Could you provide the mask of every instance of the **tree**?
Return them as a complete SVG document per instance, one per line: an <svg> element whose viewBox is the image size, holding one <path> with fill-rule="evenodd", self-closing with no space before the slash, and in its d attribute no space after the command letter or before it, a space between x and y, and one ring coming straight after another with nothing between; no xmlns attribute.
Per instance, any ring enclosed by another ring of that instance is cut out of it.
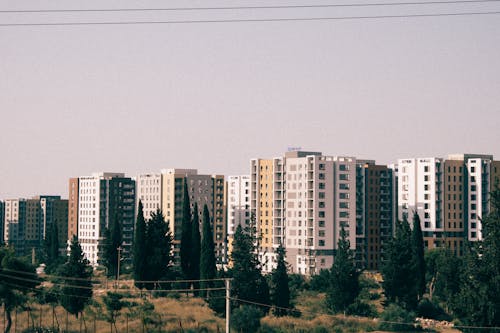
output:
<svg viewBox="0 0 500 333"><path fill-rule="evenodd" d="M250 227L244 232L240 224L234 233L233 249L231 253L231 259L233 264L232 271L233 280L232 281L232 289L231 293L236 300L235 305L244 304L237 300L247 301L265 304L269 304L270 300L269 293L269 288L265 279L262 275L260 263L258 259L257 242L253 236L253 231ZM265 312L269 311L267 307L260 307Z"/></svg>
<svg viewBox="0 0 500 333"><path fill-rule="evenodd" d="M457 301L453 306L453 311L465 325L475 326L496 327L500 326L500 208L500 191L497 187L491 194L491 212L482 221L482 225L483 241L478 242L470 247L466 254L462 272L460 279L460 290L456 297Z"/></svg>
<svg viewBox="0 0 500 333"><path fill-rule="evenodd" d="M193 210L191 226L191 237L190 266L191 266L189 279L194 280L200 280L200 266L201 246L200 225L198 211L198 206L195 202ZM193 283L194 289L198 289L199 283Z"/></svg>
<svg viewBox="0 0 500 333"><path fill-rule="evenodd" d="M61 268L59 274L61 277L61 283L63 284L61 292L61 305L70 313L77 317L80 314L91 299L93 294L91 276L92 278L93 270L88 261L84 256L83 252L76 236L73 236L70 247L70 254L68 260Z"/></svg>
<svg viewBox="0 0 500 333"><path fill-rule="evenodd" d="M46 264L46 272L52 272L57 266L61 264L61 258L59 252L59 246L60 248L58 233L57 221L54 221L51 225L49 230L47 233L45 241Z"/></svg>
<svg viewBox="0 0 500 333"><path fill-rule="evenodd" d="M130 304L123 300L123 295L118 293L108 292L107 295L103 296L103 301L106 308L107 312L106 320L110 323L111 327L111 333L113 325L115 328L115 332L118 332L116 325L116 320L120 313L123 307L124 307Z"/></svg>
<svg viewBox="0 0 500 333"><path fill-rule="evenodd" d="M416 310L418 299L415 286L416 282L415 277L415 263L412 244L411 231L407 220L405 217L402 221L396 223L396 232L395 237L386 244L385 251L386 255L384 264L382 267L383 282L382 284L386 298L390 302L394 302L408 310Z"/></svg>
<svg viewBox="0 0 500 333"><path fill-rule="evenodd" d="M144 283L136 281L144 281L146 276L146 260L145 262L146 254L146 223L144 217L143 206L142 201L139 201L137 218L135 228L134 240L133 249L133 262L134 264L133 275L135 282L136 287L141 289L144 288Z"/></svg>
<svg viewBox="0 0 500 333"><path fill-rule="evenodd" d="M171 254L172 238L168 222L165 221L163 214L159 208L157 211L151 214L151 220L147 223L146 240L146 270L146 280L151 281L156 281L168 278L168 275L172 259ZM155 283L147 283L146 288L150 290L154 288L157 284Z"/></svg>
<svg viewBox="0 0 500 333"><path fill-rule="evenodd" d="M360 290L359 281L359 273L355 266L355 262L353 252L350 248L350 243L347 238L347 234L343 226L342 227L340 233L340 238L338 242L338 248L334 258L334 262L330 271L330 285L327 292L327 296L326 300L328 308L334 313L346 311L348 307L352 304L358 295Z"/></svg>
<svg viewBox="0 0 500 333"><path fill-rule="evenodd" d="M103 257L103 261L105 265L108 269L108 275L118 277L118 248L121 247L122 241L122 234L121 225L119 219L117 211L113 216L110 228L105 230L105 241Z"/></svg>
<svg viewBox="0 0 500 333"><path fill-rule="evenodd" d="M422 231L421 227L420 218L417 212L414 212L413 220L412 241L413 255L415 263L415 274L416 282L415 286L418 299L422 297L425 292L426 288L426 282L425 275L426 271L425 266L424 251L424 247Z"/></svg>
<svg viewBox="0 0 500 333"><path fill-rule="evenodd" d="M0 249L0 300L4 307L7 322L4 332L10 332L12 321L11 312L18 306L23 305L26 301L25 295L39 285L41 281L37 277L35 267L24 261L15 257L13 249L5 247Z"/></svg>
<svg viewBox="0 0 500 333"><path fill-rule="evenodd" d="M211 280L215 279L217 272L215 254L215 247L213 238L213 234L210 222L210 217L207 205L205 203L203 211L202 238L200 260L200 280ZM203 289L209 288L213 287L213 281L201 281L202 290ZM208 297L210 291L201 291Z"/></svg>
<svg viewBox="0 0 500 333"><path fill-rule="evenodd" d="M277 316L283 316L287 315L289 311L287 310L290 306L290 297L289 280L287 270L287 265L285 259L285 250L281 244L277 249L277 267L273 271L271 277L273 289L272 298L271 296L272 304L276 307L273 313Z"/></svg>
<svg viewBox="0 0 500 333"><path fill-rule="evenodd" d="M187 183L187 177L184 183L184 191L182 206L182 217L181 238L180 251L181 269L185 279L189 279L191 270L191 242L192 238L191 231L191 217L190 202Z"/></svg>

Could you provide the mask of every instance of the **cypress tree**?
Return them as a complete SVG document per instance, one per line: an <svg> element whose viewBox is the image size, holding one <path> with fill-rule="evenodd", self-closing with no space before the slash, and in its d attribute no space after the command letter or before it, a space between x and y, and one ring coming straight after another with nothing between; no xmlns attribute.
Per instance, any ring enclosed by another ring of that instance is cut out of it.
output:
<svg viewBox="0 0 500 333"><path fill-rule="evenodd" d="M426 280L425 276L426 272L424 254L424 245L422 232L420 220L419 215L415 211L413 218L412 242L413 254L415 265L415 286L417 295L419 299L422 297L425 292L426 288Z"/></svg>
<svg viewBox="0 0 500 333"><path fill-rule="evenodd" d="M273 305L276 306L274 313L277 316L284 316L288 314L288 311L285 309L290 307L290 295L289 282L286 263L285 258L285 250L281 244L277 249L277 267L273 271L271 277L272 282L273 286L272 301Z"/></svg>
<svg viewBox="0 0 500 333"><path fill-rule="evenodd" d="M50 241L49 246L48 257L51 262L52 263L57 262L59 257L59 241L58 232L57 221L54 221L51 226L49 239Z"/></svg>
<svg viewBox="0 0 500 333"><path fill-rule="evenodd" d="M360 290L359 281L359 273L355 266L355 262L353 252L350 248L350 243L347 238L347 234L343 226L340 232L340 238L338 242L338 248L334 258L334 262L330 271L330 285L327 292L327 304L330 310L334 313L342 312L347 310L348 306L352 304L358 295Z"/></svg>
<svg viewBox="0 0 500 333"><path fill-rule="evenodd" d="M202 240L201 242L200 265L200 280L208 280L215 279L217 271L216 267L215 248L213 237L213 234L210 222L210 217L207 205L205 203L203 210ZM213 281L202 281L201 283L202 289L211 288L213 285ZM202 293L207 295L210 294L206 291L202 291Z"/></svg>
<svg viewBox="0 0 500 333"><path fill-rule="evenodd" d="M201 247L200 224L199 219L198 206L195 202L192 216L191 229L191 237L192 235L191 244L190 262L191 266L190 279L195 280L200 280L200 265ZM194 289L198 289L198 283L194 283Z"/></svg>
<svg viewBox="0 0 500 333"><path fill-rule="evenodd" d="M133 275L135 282L136 287L140 288L140 289L144 288L144 284L136 281L144 281L146 273L145 268L146 270L146 223L144 218L143 205L141 201L139 201L137 218L135 228L134 240L133 249L133 260L134 266Z"/></svg>
<svg viewBox="0 0 500 333"><path fill-rule="evenodd" d="M233 265L231 272L233 277L231 294L236 298L235 305L245 304L244 301L250 301L265 304L269 304L270 300L269 293L269 288L266 279L262 276L260 263L258 259L258 253L256 247L256 242L251 232L253 225L248 229L248 232L244 232L240 224L234 233L233 249L231 253L231 258ZM263 312L267 313L268 307L260 307Z"/></svg>
<svg viewBox="0 0 500 333"><path fill-rule="evenodd" d="M189 279L191 270L191 242L192 238L191 231L191 217L190 202L187 183L187 178L185 178L184 185L183 201L182 204L183 210L182 217L181 236L180 251L181 269L185 279Z"/></svg>
<svg viewBox="0 0 500 333"><path fill-rule="evenodd" d="M84 309L86 304L88 304L92 297L92 286L91 279L93 270L88 261L84 256L83 252L76 236L74 236L71 242L70 249L70 254L67 262L62 266L59 274L62 278L63 288L62 286L60 303L67 311L77 317Z"/></svg>
<svg viewBox="0 0 500 333"><path fill-rule="evenodd" d="M117 276L118 262L118 249L122 243L122 231L117 212L114 213L112 218L110 228L105 229L105 243L104 247L103 260L104 264L108 269L108 276Z"/></svg>
<svg viewBox="0 0 500 333"><path fill-rule="evenodd" d="M385 295L389 302L395 302L407 310L415 310L418 302L415 284L415 263L413 253L411 230L408 222L405 217L402 222L398 222L396 226L396 233L394 238L386 244L385 251L386 255L384 264L382 267L383 283L382 283Z"/></svg>
<svg viewBox="0 0 500 333"><path fill-rule="evenodd" d="M147 225L146 238L146 265L145 269L146 275L146 280L151 281L156 281L169 278L170 267L172 262L171 252L172 248L172 238L168 222L166 222L160 208L156 212L151 214L151 218ZM155 283L147 283L146 288L152 290L157 284Z"/></svg>

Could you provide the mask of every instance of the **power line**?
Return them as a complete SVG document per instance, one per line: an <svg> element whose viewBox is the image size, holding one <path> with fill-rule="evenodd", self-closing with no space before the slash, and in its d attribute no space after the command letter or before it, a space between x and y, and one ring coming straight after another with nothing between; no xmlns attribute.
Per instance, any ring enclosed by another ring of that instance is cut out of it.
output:
<svg viewBox="0 0 500 333"><path fill-rule="evenodd" d="M247 23L270 22L283 22L306 21L324 21L347 20L362 20L366 19L370 20L383 19L412 18L448 17L487 15L495 15L500 14L500 11L486 11L484 12L467 12L445 13L413 14L389 15L357 16L316 17L288 18L247 19L189 20L177 20L155 21L112 21L90 22L68 22L24 23L0 23L0 27L40 26L76 26L109 25L137 25L160 24L195 24L218 23Z"/></svg>
<svg viewBox="0 0 500 333"><path fill-rule="evenodd" d="M325 4L303 5L282 5L260 6L232 6L210 7L182 7L160 8L120 8L114 9L110 8L98 9L40 9L18 10L0 10L0 13L62 13L85 12L125 12L178 11L192 11L235 10L288 9L326 8L345 7L366 7L389 6L421 5L452 4L485 3L490 3L499 2L500 0L462 0L442 1L407 2L392 2L384 3L384 2L344 4Z"/></svg>

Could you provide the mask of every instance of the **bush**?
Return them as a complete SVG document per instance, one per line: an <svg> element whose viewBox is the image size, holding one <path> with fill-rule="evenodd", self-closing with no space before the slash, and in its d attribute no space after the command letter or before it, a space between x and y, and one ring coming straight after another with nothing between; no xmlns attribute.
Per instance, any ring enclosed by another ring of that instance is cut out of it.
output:
<svg viewBox="0 0 500 333"><path fill-rule="evenodd" d="M381 315L381 321L379 327L382 330L393 331L397 332L408 331L414 331L418 330L418 326L416 326L415 321L415 315L413 312L409 312L399 306L395 304L390 304L384 311Z"/></svg>
<svg viewBox="0 0 500 333"><path fill-rule="evenodd" d="M236 332L241 332L256 333L260 326L260 320L264 315L262 311L258 307L243 305L233 311L231 318L231 323Z"/></svg>
<svg viewBox="0 0 500 333"><path fill-rule="evenodd" d="M445 312L443 308L436 303L426 298L419 303L417 311L418 316L429 319L432 319L442 321L444 320L449 322L452 318Z"/></svg>
<svg viewBox="0 0 500 333"><path fill-rule="evenodd" d="M322 292L326 292L328 289L330 285L330 271L325 269L322 269L318 275L313 275L310 281L310 289L316 291Z"/></svg>
<svg viewBox="0 0 500 333"><path fill-rule="evenodd" d="M354 315L366 317L375 317L379 316L374 305L366 303L360 300L356 300L353 304L349 305L348 309L347 310L347 314L352 315Z"/></svg>

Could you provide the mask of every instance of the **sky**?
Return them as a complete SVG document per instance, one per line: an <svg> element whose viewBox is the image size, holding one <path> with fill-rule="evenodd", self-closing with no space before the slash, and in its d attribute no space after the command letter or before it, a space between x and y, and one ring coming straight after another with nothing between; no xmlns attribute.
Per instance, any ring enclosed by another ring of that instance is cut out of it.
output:
<svg viewBox="0 0 500 333"><path fill-rule="evenodd" d="M0 2L0 199L58 193L67 198L68 179L101 171L125 172L129 177L166 168L196 168L201 173L230 175L249 173L250 158L281 156L290 146L331 155L345 155L374 160L382 164L393 163L400 157L445 157L451 153L489 153L500 159L500 14L485 15L294 21L210 23L49 26L1 26L7 23L152 21L332 17L500 11L500 2L439 4L433 5L227 10L117 12L5 13L9 10L155 8L215 6L298 5L375 2L369 1L268 0L214 1L5 1Z"/></svg>

